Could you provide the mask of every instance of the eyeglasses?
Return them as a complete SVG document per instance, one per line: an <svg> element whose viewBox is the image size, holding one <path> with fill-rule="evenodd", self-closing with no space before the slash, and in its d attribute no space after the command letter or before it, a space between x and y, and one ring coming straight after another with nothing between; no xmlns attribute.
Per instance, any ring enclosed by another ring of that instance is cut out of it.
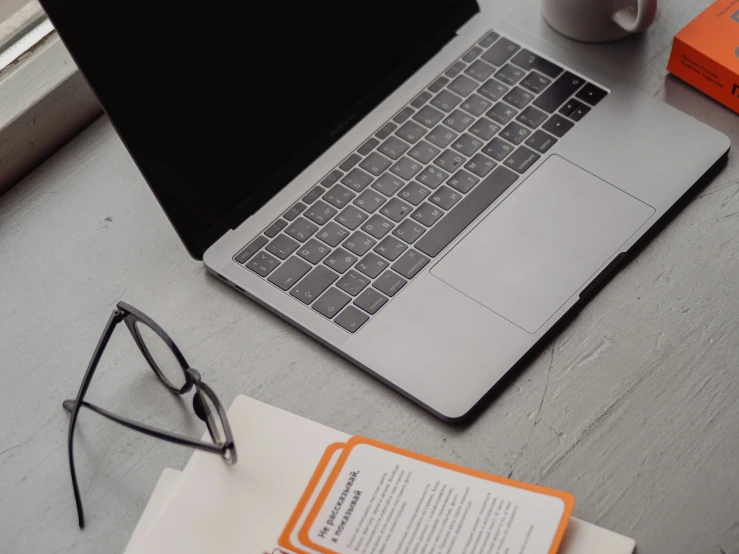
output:
<svg viewBox="0 0 739 554"><path fill-rule="evenodd" d="M212 389L202 381L200 373L189 365L180 351L165 331L150 318L130 305L119 302L110 317L93 354L76 399L63 401L63 406L71 415L68 437L68 449L71 477L80 528L84 528L84 513L74 464L73 443L75 427L79 411L83 406L123 426L166 441L221 455L229 465L237 462L237 452L225 410ZM83 400L100 359L116 326L121 322L125 322L137 345L161 383L173 394L184 395L194 387L193 407L196 415L205 422L213 442L204 442L155 428L112 413Z"/></svg>

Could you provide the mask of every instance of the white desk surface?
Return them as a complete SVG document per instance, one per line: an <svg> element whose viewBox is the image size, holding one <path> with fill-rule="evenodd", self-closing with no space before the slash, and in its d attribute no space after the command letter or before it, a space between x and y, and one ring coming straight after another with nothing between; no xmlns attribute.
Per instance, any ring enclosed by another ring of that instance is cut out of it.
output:
<svg viewBox="0 0 739 554"><path fill-rule="evenodd" d="M121 552L162 469L183 467L191 451L130 432L89 413L81 417L77 437L78 467L89 523L84 533L77 529L66 455L67 416L60 402L75 395L96 341L116 301L124 300L147 312L166 329L227 405L240 392L346 432L364 435L475 468L573 492L577 500L574 515L637 539L639 554L684 553L739 554L739 162L731 155L728 165L518 376L470 425L457 428L444 424L265 310L214 279L187 254L107 120L100 120L0 200L0 553L110 553ZM672 36L710 2L689 0L662 1L656 25L644 36L604 46L581 46L556 36L539 18L536 0L526 0L511 16L569 49L587 49L633 85L722 130L739 144L739 117L665 73ZM90 400L156 425L191 433L203 432L188 403L178 404L159 389L125 329L118 330L90 391ZM518 3L508 0L491 3L498 10Z"/></svg>

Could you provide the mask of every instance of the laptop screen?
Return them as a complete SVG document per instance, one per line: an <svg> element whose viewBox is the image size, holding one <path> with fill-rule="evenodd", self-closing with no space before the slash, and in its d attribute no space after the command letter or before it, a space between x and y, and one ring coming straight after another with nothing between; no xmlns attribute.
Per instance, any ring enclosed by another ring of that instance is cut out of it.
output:
<svg viewBox="0 0 739 554"><path fill-rule="evenodd" d="M197 258L228 229L238 225L288 183L429 58L478 10L475 0L425 0L273 1L167 2L159 0L41 0L64 41L102 103L119 134L189 252Z"/></svg>

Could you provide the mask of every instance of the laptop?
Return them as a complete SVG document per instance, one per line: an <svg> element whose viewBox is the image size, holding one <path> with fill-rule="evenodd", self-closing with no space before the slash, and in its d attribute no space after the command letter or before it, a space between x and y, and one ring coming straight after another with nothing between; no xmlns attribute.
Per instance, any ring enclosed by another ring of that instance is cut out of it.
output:
<svg viewBox="0 0 739 554"><path fill-rule="evenodd" d="M41 0L53 22L190 254L213 274L446 421L462 419L567 312L585 301L600 281L683 194L726 155L730 146L728 137L623 83L575 54L566 53L512 25L480 14L475 0L383 0L347 2L167 4L145 1Z"/></svg>

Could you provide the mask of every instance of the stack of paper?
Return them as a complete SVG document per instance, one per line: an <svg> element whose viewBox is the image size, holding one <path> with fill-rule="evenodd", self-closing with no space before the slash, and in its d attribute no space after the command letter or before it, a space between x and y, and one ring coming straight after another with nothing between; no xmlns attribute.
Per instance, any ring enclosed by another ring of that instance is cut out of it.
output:
<svg viewBox="0 0 739 554"><path fill-rule="evenodd" d="M227 466L219 456L196 451L183 471L165 470L126 549L126 554L272 553L274 549L298 553L398 552L559 554L631 554L636 544L633 540L569 516L573 501L569 495L468 470L364 439L345 434L240 395L228 412L239 456L238 464Z"/></svg>

